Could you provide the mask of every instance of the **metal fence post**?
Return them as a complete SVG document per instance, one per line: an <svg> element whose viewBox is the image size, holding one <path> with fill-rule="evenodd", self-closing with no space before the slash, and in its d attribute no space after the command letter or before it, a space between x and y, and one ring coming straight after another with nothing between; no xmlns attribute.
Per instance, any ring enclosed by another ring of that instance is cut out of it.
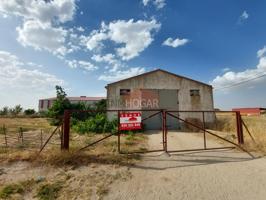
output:
<svg viewBox="0 0 266 200"><path fill-rule="evenodd" d="M118 153L121 153L120 146L120 111L117 111L117 117L118 121L117 119L118 122L117 123L118 137Z"/></svg>
<svg viewBox="0 0 266 200"><path fill-rule="evenodd" d="M163 145L163 149L165 149L165 128L164 121L165 123L164 118L163 110L161 110L161 113L160 113L162 117L162 123L161 121L162 125L162 137Z"/></svg>
<svg viewBox="0 0 266 200"><path fill-rule="evenodd" d="M167 152L167 125L166 112L167 111L163 110L164 125L164 151Z"/></svg>
<svg viewBox="0 0 266 200"><path fill-rule="evenodd" d="M40 148L42 148L43 144L43 133L41 128L40 137L40 145L41 143Z"/></svg>
<svg viewBox="0 0 266 200"><path fill-rule="evenodd" d="M240 111L236 111L236 119L237 133L238 143L240 144L244 144L243 130L241 116Z"/></svg>
<svg viewBox="0 0 266 200"><path fill-rule="evenodd" d="M204 149L206 149L206 136L205 123L205 113L203 110L202 114L202 118L204 133Z"/></svg>
<svg viewBox="0 0 266 200"><path fill-rule="evenodd" d="M70 125L70 112L69 110L65 110L64 113L64 125L63 132L64 130L63 135L63 148L61 149L68 150L69 150L69 141Z"/></svg>
<svg viewBox="0 0 266 200"><path fill-rule="evenodd" d="M8 147L7 136L6 132L6 128L4 124L3 126L3 131L5 136L5 140L6 148Z"/></svg>

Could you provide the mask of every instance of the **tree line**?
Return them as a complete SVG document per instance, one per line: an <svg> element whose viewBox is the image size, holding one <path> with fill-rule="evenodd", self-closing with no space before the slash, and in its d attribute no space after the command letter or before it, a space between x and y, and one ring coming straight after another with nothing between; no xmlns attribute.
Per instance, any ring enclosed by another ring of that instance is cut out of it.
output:
<svg viewBox="0 0 266 200"><path fill-rule="evenodd" d="M25 111L21 105L17 105L13 107L10 107L6 106L1 109L0 110L0 115L3 116L10 116L27 115L32 115L36 114L36 111L33 109L25 109Z"/></svg>

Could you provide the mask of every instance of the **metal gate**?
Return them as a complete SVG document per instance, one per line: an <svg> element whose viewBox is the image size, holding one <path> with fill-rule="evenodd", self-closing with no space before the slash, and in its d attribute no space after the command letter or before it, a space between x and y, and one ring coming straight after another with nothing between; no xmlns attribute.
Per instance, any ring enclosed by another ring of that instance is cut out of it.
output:
<svg viewBox="0 0 266 200"><path fill-rule="evenodd" d="M118 126L119 124L119 113L124 112L132 112L136 111L141 112L152 112L152 114L145 116L142 120L142 124L147 123L151 119L159 116L160 118L162 138L162 148L158 149L153 149L144 151L126 152L127 153L145 153L159 151L164 151L168 153L175 152L197 151L202 150L224 149L227 148L237 148L247 153L253 157L248 151L244 149L241 145L244 144L243 130L242 126L243 122L241 118L240 112L236 111L235 112L229 111L218 111L221 113L234 113L236 121L237 139L238 143L231 141L216 134L211 131L206 129L205 125L209 115L215 115L216 111L191 111L169 110L106 110L101 112L116 112L118 117ZM172 150L168 151L168 134L169 126L168 121L169 119L178 124L178 128L181 123L189 125L203 131L203 136L204 144L202 148L192 149ZM62 146L61 144L62 149L68 150L69 148L70 121L70 117L71 113L76 112L99 112L90 110L86 111L72 110L65 110L64 117L63 129ZM220 140L228 143L233 146L227 147L220 147L216 148L208 147L206 143L206 135L210 135L215 137ZM113 133L102 138L80 149L82 150L88 147L96 144L112 136L117 136L118 153L126 153L121 150L120 145L121 132L119 130L115 133ZM184 116L190 113L195 113L199 116L201 116L202 122L202 127L196 124L187 120ZM243 127L246 127L245 123Z"/></svg>

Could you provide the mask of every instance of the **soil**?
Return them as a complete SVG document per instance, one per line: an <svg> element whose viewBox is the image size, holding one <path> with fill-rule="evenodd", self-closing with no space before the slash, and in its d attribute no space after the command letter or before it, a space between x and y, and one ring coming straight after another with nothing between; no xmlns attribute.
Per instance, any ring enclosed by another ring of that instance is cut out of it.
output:
<svg viewBox="0 0 266 200"><path fill-rule="evenodd" d="M127 199L146 200L150 199L155 200L160 199L179 200L201 200L248 200L252 199L261 200L265 200L266 196L266 161L265 157L252 159L248 154L232 149L224 150L200 151L195 152L175 153L168 154L160 152L154 153L150 153L143 155L142 162L138 163L131 170L132 178L126 182L117 182L111 185L109 192L104 199ZM168 148L171 150L198 148L203 148L203 139L196 134L186 133L170 132L168 135ZM149 134L149 149L155 149L162 146L161 142L162 138L161 134ZM220 147L223 145L215 140L206 142L208 147Z"/></svg>
<svg viewBox="0 0 266 200"><path fill-rule="evenodd" d="M35 180L41 177L45 178L44 182L53 182L59 180L64 180L64 185L58 197L60 199L106 199L117 200L121 199L134 200L155 200L159 199L180 200L247 200L253 199L260 200L265 200L266 196L266 157L252 158L246 153L233 149L217 150L173 153L168 154L163 152L149 153L142 155L142 160L129 167L114 165L92 164L75 168L67 167L57 168L49 166L33 166L29 163L24 161L4 164L0 164L0 186L12 183L16 183L31 179ZM190 133L168 132L168 150L197 149L203 147L203 137L197 133ZM148 132L148 150L153 150L162 148L162 134L154 132ZM36 189L29 193L21 195L18 199L36 199ZM221 147L225 145L216 140L207 140L207 147Z"/></svg>

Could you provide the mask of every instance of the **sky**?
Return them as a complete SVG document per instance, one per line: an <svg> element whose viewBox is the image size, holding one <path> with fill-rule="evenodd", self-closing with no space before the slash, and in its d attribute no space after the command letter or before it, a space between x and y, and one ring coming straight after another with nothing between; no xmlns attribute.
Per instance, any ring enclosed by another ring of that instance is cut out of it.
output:
<svg viewBox="0 0 266 200"><path fill-rule="evenodd" d="M266 107L266 11L266 1L262 0L253 1L249 0L203 0L199 1L191 0L0 0L0 107L20 104L25 108L38 108L38 99L55 96L55 85L61 85L69 96L107 96L105 87L108 83L160 68L187 77L213 85L214 91L214 106L221 109L230 109L234 107Z"/></svg>

